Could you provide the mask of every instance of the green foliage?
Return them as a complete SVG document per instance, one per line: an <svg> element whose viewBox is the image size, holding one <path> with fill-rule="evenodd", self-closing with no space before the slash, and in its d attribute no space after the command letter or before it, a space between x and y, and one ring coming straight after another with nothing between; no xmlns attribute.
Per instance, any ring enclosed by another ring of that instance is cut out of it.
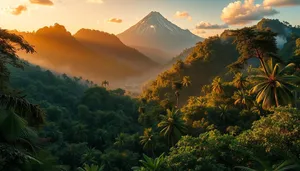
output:
<svg viewBox="0 0 300 171"><path fill-rule="evenodd" d="M185 125L179 110L171 109L173 110L167 109L167 115L162 115L161 118L161 122L158 123L158 127L161 128L160 134L167 138L169 145L175 145L176 141L177 141L180 139L181 135L185 133L186 129Z"/></svg>
<svg viewBox="0 0 300 171"><path fill-rule="evenodd" d="M287 108L276 108L273 114L266 117L264 117L259 120L254 122L251 130L245 132L238 137L239 141L252 149L251 151L263 151L267 152L269 157L277 158L280 157L298 157L300 150L299 142L299 138L300 133L299 132L300 128L298 123L300 115L299 110L295 109Z"/></svg>
<svg viewBox="0 0 300 171"><path fill-rule="evenodd" d="M144 156L143 154L144 160L140 160L140 163L144 166L140 167L133 167L132 169L135 171L164 171L171 170L167 168L165 162L166 159L165 158L164 153L158 157L154 159L151 158L144 154Z"/></svg>
<svg viewBox="0 0 300 171"><path fill-rule="evenodd" d="M172 169L179 170L228 170L242 159L242 156L239 155L240 159L234 157L238 155L236 147L236 141L233 136L227 135L223 135L217 131L212 131L202 134L198 137L184 136L171 151L167 159L168 163Z"/></svg>
<svg viewBox="0 0 300 171"><path fill-rule="evenodd" d="M235 36L235 41L236 47L240 54L240 56L237 61L230 65L229 68L234 71L238 69L243 69L244 65L249 59L254 58L258 58L260 61L261 65L267 73L264 62L269 59L272 58L278 59L279 58L275 55L277 52L276 42L275 37L277 34L269 30L256 30L255 28L251 27L249 28L245 28L233 31L233 36Z"/></svg>
<svg viewBox="0 0 300 171"><path fill-rule="evenodd" d="M99 171L142 170L146 171L187 170L227 171L239 169L266 170L278 170L295 169L300 153L299 130L300 110L279 106L293 105L292 91L300 81L297 76L299 65L294 57L295 64L273 66L272 61L283 62L277 56L277 48L275 42L275 34L265 27L275 27L284 24L285 26L276 30L282 31L286 28L294 29L289 24L264 20L255 27L225 32L221 37L215 36L197 44L184 61L178 60L169 70L162 73L144 89L140 99L129 97L124 89L108 90L109 82L105 79L100 87L90 80L84 80L80 77L70 77L65 74L59 75L28 64L24 65L24 71L8 66L12 74L10 80L11 86L6 88L0 96L0 169L37 171L42 170ZM249 67L248 71L243 70L250 58L258 58L262 64L260 68ZM297 46L296 37L288 37L288 42L294 39L294 44L286 50ZM231 69L236 69L233 74L227 72L226 66L230 64ZM0 81L7 83L5 78L0 77ZM141 166L133 168L140 160ZM40 104L40 108L32 103Z"/></svg>
<svg viewBox="0 0 300 171"><path fill-rule="evenodd" d="M172 85L177 82L182 83L183 79L189 77L190 85L180 90L179 107L184 105L184 103L188 100L189 96L200 95L201 87L210 83L213 78L219 75L224 75L226 72L226 66L232 63L238 58L238 54L234 45L229 41L224 41L221 37L215 36L204 40L203 42L199 42L193 49L191 53L187 56L185 61L177 61L172 68L160 74L155 81L149 83L146 87L142 94L142 97L150 101L166 102L175 103L177 99L174 94L174 90Z"/></svg>
<svg viewBox="0 0 300 171"><path fill-rule="evenodd" d="M104 170L104 166L100 166L102 167L95 165L91 164L93 165L87 165L85 164L83 168L79 168L76 170L81 171L103 171Z"/></svg>
<svg viewBox="0 0 300 171"><path fill-rule="evenodd" d="M34 53L35 51L32 46L25 41L21 36L11 33L10 33L6 30L0 28L0 40L1 38L0 45L0 90L3 91L6 86L7 82L8 82L10 73L7 67L9 65L14 66L12 67L22 68L22 62L18 57L16 54L17 50L25 50L27 54L28 53Z"/></svg>
<svg viewBox="0 0 300 171"><path fill-rule="evenodd" d="M296 56L300 56L300 39L299 37L296 41L296 47L295 54Z"/></svg>
<svg viewBox="0 0 300 171"><path fill-rule="evenodd" d="M283 68L278 63L274 66L272 62L270 62L266 65L267 71L262 71L259 75L255 75L251 77L253 80L255 86L252 88L251 93L257 94L256 99L257 103L263 103L263 108L267 109L273 106L279 106L292 105L294 99L292 91L297 87L295 83L300 80L300 78L296 76L290 74L296 65L291 63Z"/></svg>
<svg viewBox="0 0 300 171"><path fill-rule="evenodd" d="M284 171L288 170L291 171L295 171L300 168L300 166L292 161L283 161L283 162L276 165L271 165L271 166L267 164L267 163L256 158L254 159L261 164L262 168L256 169L252 169L248 167L238 166L234 167L236 168L245 171L257 171L261 170L266 171Z"/></svg>

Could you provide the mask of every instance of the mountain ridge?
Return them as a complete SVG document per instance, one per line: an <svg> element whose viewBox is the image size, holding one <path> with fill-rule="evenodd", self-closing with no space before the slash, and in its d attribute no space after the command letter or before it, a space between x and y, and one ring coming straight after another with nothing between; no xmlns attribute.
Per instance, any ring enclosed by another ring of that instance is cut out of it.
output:
<svg viewBox="0 0 300 171"><path fill-rule="evenodd" d="M31 44L35 47L37 53L33 54L27 54L19 52L20 57L34 64L40 65L45 68L53 70L62 73L66 73L75 76L81 76L99 83L100 81L105 79L110 80L111 83L118 84L129 79L141 76L147 71L158 66L159 65L149 59L144 55L121 43L120 42L117 46L132 52L132 55L136 55L139 56L133 60L118 60L107 51L100 53L94 51L84 45L69 32L68 32L64 26L56 23L54 26L40 28L35 32L25 32L11 31L14 33L21 35ZM115 36L115 40L110 41L114 42L119 39ZM109 39L102 39L103 43ZM118 50L112 49L110 51L116 51ZM144 58L139 61L139 57ZM100 44L97 48L101 49ZM146 63L149 62L149 65Z"/></svg>

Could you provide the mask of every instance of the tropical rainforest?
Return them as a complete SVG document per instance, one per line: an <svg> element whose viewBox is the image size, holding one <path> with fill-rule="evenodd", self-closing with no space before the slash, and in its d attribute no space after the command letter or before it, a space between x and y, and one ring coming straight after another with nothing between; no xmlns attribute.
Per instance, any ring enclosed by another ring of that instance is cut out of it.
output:
<svg viewBox="0 0 300 171"><path fill-rule="evenodd" d="M16 33L0 29L0 170L7 171L140 171L166 171L170 170L187 171L229 171L233 170L268 171L300 170L300 103L299 98L300 72L300 29L276 20L264 19L256 25L236 30L227 30L219 36L210 37L196 44L192 49L188 49L178 56L172 67L162 73L143 87L143 92L137 97L133 97L128 91L121 89L112 89L109 80L104 80L100 86L91 80L59 73L42 68L20 59L17 54L19 50L30 54L36 51L24 38ZM278 37L286 37L286 42L280 49L276 41ZM285 33L286 28L290 30L289 34ZM181 56L187 53L186 58Z"/></svg>

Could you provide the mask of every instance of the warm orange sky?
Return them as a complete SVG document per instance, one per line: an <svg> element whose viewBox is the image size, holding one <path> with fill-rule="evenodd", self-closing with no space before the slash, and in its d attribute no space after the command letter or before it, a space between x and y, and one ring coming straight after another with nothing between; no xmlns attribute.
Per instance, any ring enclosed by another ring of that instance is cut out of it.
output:
<svg viewBox="0 0 300 171"><path fill-rule="evenodd" d="M294 25L300 25L300 20L297 14L300 9L300 0L243 0L239 1L231 0L0 0L0 27L8 29L16 29L22 31L32 31L44 26L48 26L57 23L64 25L72 34L81 28L90 28L100 30L111 33L117 34L127 29L152 11L158 11L170 21L184 29L189 29L200 36L205 37L220 33L227 27L234 28L253 24L263 17L270 18L277 18L281 20L287 21Z"/></svg>

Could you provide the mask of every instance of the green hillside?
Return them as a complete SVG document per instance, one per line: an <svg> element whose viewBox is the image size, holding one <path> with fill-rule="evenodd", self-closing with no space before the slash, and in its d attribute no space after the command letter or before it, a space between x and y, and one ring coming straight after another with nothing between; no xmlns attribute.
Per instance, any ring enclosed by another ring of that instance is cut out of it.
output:
<svg viewBox="0 0 300 171"><path fill-rule="evenodd" d="M141 171L218 171L251 170L277 171L281 170L298 171L300 167L300 147L299 143L300 133L299 89L300 81L300 38L291 37L288 48L279 49L276 43L277 35L269 29L257 29L255 26L236 30L227 30L220 36L211 37L195 46L184 61L179 60L168 70L162 73L145 87L140 98L129 97L124 89L113 89L105 79L100 86L89 80L84 80L80 77L73 77L42 68L23 61L16 54L20 49L25 53L34 53L34 48L23 38L0 28L0 167L0 171ZM284 49L290 56L286 58L279 56ZM258 64L250 67L251 62Z"/></svg>

